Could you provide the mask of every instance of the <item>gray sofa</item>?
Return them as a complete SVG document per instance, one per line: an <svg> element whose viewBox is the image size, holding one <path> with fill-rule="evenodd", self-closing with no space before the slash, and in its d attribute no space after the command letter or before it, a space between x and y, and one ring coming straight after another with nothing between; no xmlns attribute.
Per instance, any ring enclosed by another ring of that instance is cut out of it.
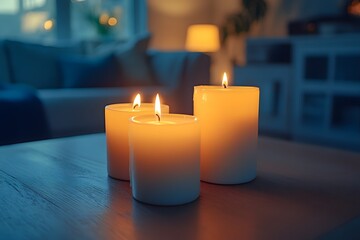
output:
<svg viewBox="0 0 360 240"><path fill-rule="evenodd" d="M47 123L50 129L50 137L58 137L92 133L104 131L104 107L110 103L131 102L135 94L141 92L145 102L152 101L156 93L160 93L163 102L170 105L170 112L192 114L192 97L194 85L209 84L209 74L210 60L208 56L201 53L181 52L162 52L139 47L139 42L133 43L131 47L124 47L120 50L113 48L105 54L96 52L92 49L91 54L85 52L83 44L51 45L37 44L8 40L1 40L0 45L0 84L23 84L36 88L36 94L43 106ZM81 65L77 65L77 58L96 58L110 53L118 51L118 56L122 57L125 64L114 67L115 71L132 71L135 77L146 78L150 76L153 80L145 79L135 79L120 73L109 74L109 69L99 75L94 69L99 67L95 64L86 67L81 61ZM117 75L121 84L103 85L98 86L92 82L92 78L96 81L106 75ZM74 72L77 77L81 75L92 71L96 72L86 75L80 84L67 86L63 82L73 78ZM147 76L139 72L144 70L144 60L146 65ZM64 59L69 60L66 67L62 66Z"/></svg>

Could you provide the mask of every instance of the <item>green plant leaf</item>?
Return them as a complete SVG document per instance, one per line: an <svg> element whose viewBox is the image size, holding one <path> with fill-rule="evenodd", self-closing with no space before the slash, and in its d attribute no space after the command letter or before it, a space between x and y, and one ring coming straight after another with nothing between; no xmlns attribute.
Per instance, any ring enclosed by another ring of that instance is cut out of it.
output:
<svg viewBox="0 0 360 240"><path fill-rule="evenodd" d="M237 35L245 32L249 32L253 23L260 20L265 17L267 10L267 4L265 0L240 0L241 4L242 4L243 8L242 10L236 13L229 15L226 19L224 23L220 28L221 34L221 39L222 43L225 43L227 38L231 35Z"/></svg>

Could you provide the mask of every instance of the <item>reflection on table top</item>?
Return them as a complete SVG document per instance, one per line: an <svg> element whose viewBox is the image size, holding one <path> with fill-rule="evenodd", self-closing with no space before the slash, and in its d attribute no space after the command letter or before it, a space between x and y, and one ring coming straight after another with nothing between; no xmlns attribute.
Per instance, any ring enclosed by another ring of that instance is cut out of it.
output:
<svg viewBox="0 0 360 240"><path fill-rule="evenodd" d="M41 141L0 147L0 238L5 239L41 239L45 238L100 239L310 239L317 237L329 238L360 235L360 154L260 137L258 155L258 178L247 184L226 186L202 183L200 199L192 203L175 207L161 207L142 204L132 198L129 183L111 179L107 176L106 163L106 146L104 134L95 134L76 137Z"/></svg>

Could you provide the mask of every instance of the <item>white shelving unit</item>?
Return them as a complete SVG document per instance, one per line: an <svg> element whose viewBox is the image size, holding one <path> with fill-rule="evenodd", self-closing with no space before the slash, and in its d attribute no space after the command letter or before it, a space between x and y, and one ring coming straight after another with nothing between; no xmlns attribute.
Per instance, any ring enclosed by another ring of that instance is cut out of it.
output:
<svg viewBox="0 0 360 240"><path fill-rule="evenodd" d="M269 133L275 135L281 135L298 141L346 148L360 151L360 34L345 35L292 37L280 39L248 39L248 64L241 67L236 66L234 72L235 85L252 85L260 87L260 119L259 123L260 133ZM287 64L274 64L273 59L280 60L289 59Z"/></svg>
<svg viewBox="0 0 360 240"><path fill-rule="evenodd" d="M293 49L294 83L292 87L293 92L292 131L292 135L295 140L320 143L346 147L352 149L360 149L360 35L354 35L352 36L322 37L315 37L298 39L293 41Z"/></svg>

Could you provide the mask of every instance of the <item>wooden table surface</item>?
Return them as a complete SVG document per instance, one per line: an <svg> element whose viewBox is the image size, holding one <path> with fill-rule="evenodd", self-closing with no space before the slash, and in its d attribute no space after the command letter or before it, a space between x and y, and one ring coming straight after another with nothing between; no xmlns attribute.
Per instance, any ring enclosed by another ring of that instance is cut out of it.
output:
<svg viewBox="0 0 360 240"><path fill-rule="evenodd" d="M106 147L104 134L91 135L13 145L0 147L0 239L311 239L319 237L325 239L360 238L360 154L287 142L268 138L260 138L258 156L258 177L252 182L241 185L218 185L202 183L200 199L192 203L175 207L161 207L144 204L133 200L128 182L113 180L107 176L106 165Z"/></svg>

